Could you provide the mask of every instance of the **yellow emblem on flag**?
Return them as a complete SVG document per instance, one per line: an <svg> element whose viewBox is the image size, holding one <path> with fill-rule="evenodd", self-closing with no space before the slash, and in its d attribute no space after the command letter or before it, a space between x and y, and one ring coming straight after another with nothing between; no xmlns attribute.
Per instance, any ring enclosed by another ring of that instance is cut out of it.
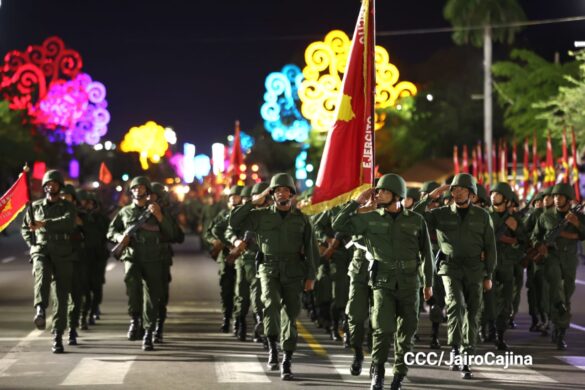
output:
<svg viewBox="0 0 585 390"><path fill-rule="evenodd" d="M351 103L352 97L346 94L343 94L341 99L340 106L338 111L337 120L344 121L348 122L355 118L355 114L353 111Z"/></svg>
<svg viewBox="0 0 585 390"><path fill-rule="evenodd" d="M8 211L12 209L12 199L9 199L2 211Z"/></svg>

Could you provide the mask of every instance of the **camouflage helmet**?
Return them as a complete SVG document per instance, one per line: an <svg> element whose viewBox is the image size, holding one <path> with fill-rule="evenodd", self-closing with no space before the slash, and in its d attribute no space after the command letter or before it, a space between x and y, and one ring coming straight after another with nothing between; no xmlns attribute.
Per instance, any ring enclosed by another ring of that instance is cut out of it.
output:
<svg viewBox="0 0 585 390"><path fill-rule="evenodd" d="M231 187L229 192L229 196L237 195L241 196L242 192L242 191L244 187L240 185L235 185Z"/></svg>
<svg viewBox="0 0 585 390"><path fill-rule="evenodd" d="M420 192L418 188L414 188L408 187L407 190L406 196L407 198L411 198L415 201L413 202L418 202L420 199Z"/></svg>
<svg viewBox="0 0 585 390"><path fill-rule="evenodd" d="M241 196L250 198L252 195L252 187L254 186L244 186L241 192Z"/></svg>
<svg viewBox="0 0 585 390"><path fill-rule="evenodd" d="M81 188L76 190L76 197L79 201L88 200L89 198L89 192Z"/></svg>
<svg viewBox="0 0 585 390"><path fill-rule="evenodd" d="M497 192L503 195L503 197L507 200L512 201L513 199L514 193L511 187L508 183L504 182L497 182L494 186L490 188L490 194L493 192Z"/></svg>
<svg viewBox="0 0 585 390"><path fill-rule="evenodd" d="M152 182L151 185L151 191L157 195L160 200L162 200L167 196L167 192L166 188L162 183L158 182Z"/></svg>
<svg viewBox="0 0 585 390"><path fill-rule="evenodd" d="M429 193L441 186L436 182L434 181L427 181L423 183L420 189L420 192L423 193Z"/></svg>
<svg viewBox="0 0 585 390"><path fill-rule="evenodd" d="M145 176L138 176L133 178L130 184L129 188L131 189L136 186L140 185L144 185L149 192L152 191L151 182L149 178Z"/></svg>
<svg viewBox="0 0 585 390"><path fill-rule="evenodd" d="M72 196L73 200L77 200L76 190L72 184L64 184L66 185L62 186L60 191L61 193L66 194Z"/></svg>
<svg viewBox="0 0 585 390"><path fill-rule="evenodd" d="M491 202L486 189L482 184L477 183L477 195L480 200L486 205L490 205L492 203Z"/></svg>
<svg viewBox="0 0 585 390"><path fill-rule="evenodd" d="M57 170L48 170L44 175L42 179L42 186L44 187L48 182L53 181L57 182L62 188L64 185L64 180L63 176L61 172Z"/></svg>
<svg viewBox="0 0 585 390"><path fill-rule="evenodd" d="M278 187L287 187L291 190L292 194L296 194L296 187L295 182L291 175L284 173L278 173L273 176L270 182L270 187L272 191Z"/></svg>
<svg viewBox="0 0 585 390"><path fill-rule="evenodd" d="M251 194L252 196L257 195L261 193L266 190L269 186L269 183L265 182L261 182L256 184L252 187Z"/></svg>
<svg viewBox="0 0 585 390"><path fill-rule="evenodd" d="M462 187L467 189L474 194L477 194L477 185L474 177L467 173L458 173L453 179L450 185L450 189L452 192L453 187Z"/></svg>
<svg viewBox="0 0 585 390"><path fill-rule="evenodd" d="M564 195L569 200L574 200L576 197L574 189L570 184L566 183L559 183L552 187L551 194L554 195Z"/></svg>
<svg viewBox="0 0 585 390"><path fill-rule="evenodd" d="M381 177L378 182L376 186L376 190L380 189L384 189L390 191L396 195L401 198L405 198L407 196L407 192L406 183L402 177L396 174L386 174Z"/></svg>

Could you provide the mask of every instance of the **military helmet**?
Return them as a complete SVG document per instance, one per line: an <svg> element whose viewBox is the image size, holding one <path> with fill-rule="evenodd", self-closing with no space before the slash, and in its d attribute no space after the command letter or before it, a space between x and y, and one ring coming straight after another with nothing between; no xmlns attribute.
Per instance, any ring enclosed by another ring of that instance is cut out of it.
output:
<svg viewBox="0 0 585 390"><path fill-rule="evenodd" d="M514 193L511 187L508 183L504 182L497 182L494 186L490 188L490 194L493 192L497 192L503 195L506 200L512 201L513 199Z"/></svg>
<svg viewBox="0 0 585 390"><path fill-rule="evenodd" d="M149 178L145 176L138 176L133 178L130 184L129 188L131 189L136 186L139 185L144 185L149 192L152 191L151 182Z"/></svg>
<svg viewBox="0 0 585 390"><path fill-rule="evenodd" d="M489 196L488 196L486 188L481 184L477 183L477 195L480 200L486 205L490 205L491 203Z"/></svg>
<svg viewBox="0 0 585 390"><path fill-rule="evenodd" d="M384 189L390 191L396 195L401 198L405 198L407 196L407 192L406 183L402 177L396 174L386 174L381 177L378 182L376 186L376 190L380 189Z"/></svg>
<svg viewBox="0 0 585 390"><path fill-rule="evenodd" d="M457 187L455 186L466 188L472 192L473 194L477 194L477 185L474 177L467 173L458 173L453 179L450 185L450 189L452 192L453 187Z"/></svg>
<svg viewBox="0 0 585 390"><path fill-rule="evenodd" d="M89 198L89 192L83 189L77 189L76 192L76 197L79 201L88 200Z"/></svg>
<svg viewBox="0 0 585 390"><path fill-rule="evenodd" d="M160 200L164 199L167 194L166 188L162 183L158 182L152 182L151 185L151 191L157 195Z"/></svg>
<svg viewBox="0 0 585 390"><path fill-rule="evenodd" d="M252 196L252 187L254 186L244 186L242 190L241 191L241 196L244 197L248 197L248 198Z"/></svg>
<svg viewBox="0 0 585 390"><path fill-rule="evenodd" d="M533 204L538 201L542 201L544 197L544 196L543 192L539 192L531 199L530 203Z"/></svg>
<svg viewBox="0 0 585 390"><path fill-rule="evenodd" d="M269 183L265 182L261 182L256 184L252 187L251 196L257 195L261 193L266 190L269 186Z"/></svg>
<svg viewBox="0 0 585 390"><path fill-rule="evenodd" d="M420 189L408 187L407 190L406 196L407 198L411 198L415 201L413 202L418 202L420 199L420 191L418 190Z"/></svg>
<svg viewBox="0 0 585 390"><path fill-rule="evenodd" d="M512 196L511 200L513 204L517 207L521 206L520 205L520 201L518 195L514 192L512 192Z"/></svg>
<svg viewBox="0 0 585 390"><path fill-rule="evenodd" d="M552 192L553 186L551 186L546 188L541 192L543 193L543 197L547 196L551 196L552 194Z"/></svg>
<svg viewBox="0 0 585 390"><path fill-rule="evenodd" d="M420 192L423 193L429 193L441 186L436 182L434 181L427 181L423 183L420 189Z"/></svg>
<svg viewBox="0 0 585 390"><path fill-rule="evenodd" d="M270 188L273 190L279 187L287 187L291 190L292 194L296 194L296 187L295 182L291 175L284 173L278 173L273 176L270 182Z"/></svg>
<svg viewBox="0 0 585 390"><path fill-rule="evenodd" d="M229 196L236 195L240 195L241 197L242 191L244 187L240 185L235 185L231 187L229 192Z"/></svg>
<svg viewBox="0 0 585 390"><path fill-rule="evenodd" d="M44 175L42 179L42 186L44 187L48 182L53 181L57 182L62 188L64 185L64 180L63 176L61 172L57 170L48 170Z"/></svg>
<svg viewBox="0 0 585 390"><path fill-rule="evenodd" d="M66 194L72 196L73 199L76 200L78 199L76 193L76 191L73 185L71 184L64 184L66 185L62 186L60 192L64 194Z"/></svg>
<svg viewBox="0 0 585 390"><path fill-rule="evenodd" d="M570 200L574 200L576 196L575 193L573 186L567 183L559 183L554 186L553 186L551 191L551 195L557 195L555 194L563 195L569 199Z"/></svg>

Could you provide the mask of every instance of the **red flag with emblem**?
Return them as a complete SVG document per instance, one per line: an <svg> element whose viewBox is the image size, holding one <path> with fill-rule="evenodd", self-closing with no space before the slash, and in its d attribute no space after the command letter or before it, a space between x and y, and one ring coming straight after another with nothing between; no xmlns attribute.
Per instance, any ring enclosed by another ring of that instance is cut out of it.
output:
<svg viewBox="0 0 585 390"><path fill-rule="evenodd" d="M17 180L12 186L0 199L0 231L3 231L17 216L20 212L24 210L30 200L28 180L28 175L26 171L23 171Z"/></svg>
<svg viewBox="0 0 585 390"><path fill-rule="evenodd" d="M100 181L105 184L110 184L112 180L112 175L110 171L106 165L103 161L100 166L99 173L99 181Z"/></svg>
<svg viewBox="0 0 585 390"><path fill-rule="evenodd" d="M577 201L581 202L580 184L579 171L578 173L577 161L576 138L574 129L572 129L572 163L571 176L571 180L573 184L576 196Z"/></svg>
<svg viewBox="0 0 585 390"><path fill-rule="evenodd" d="M336 120L328 133L312 198L312 204L303 209L308 214L317 213L348 201L372 185L375 165L373 124L374 118L375 76L375 4L374 0L363 0L353 38L336 109Z"/></svg>

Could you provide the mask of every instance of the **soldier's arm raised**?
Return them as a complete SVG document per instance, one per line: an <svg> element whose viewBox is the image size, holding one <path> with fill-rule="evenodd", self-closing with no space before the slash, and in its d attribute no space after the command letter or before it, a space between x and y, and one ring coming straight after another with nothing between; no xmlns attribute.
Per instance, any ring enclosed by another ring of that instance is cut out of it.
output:
<svg viewBox="0 0 585 390"><path fill-rule="evenodd" d="M333 221L332 226L334 230L340 232L349 234L354 235L363 233L366 230L367 226L362 220L362 216L367 214L356 214L355 211L359 208L360 204L356 201L351 201L341 210Z"/></svg>
<svg viewBox="0 0 585 390"><path fill-rule="evenodd" d="M254 204L250 202L232 210L229 217L229 223L233 228L244 231L248 230L252 231L256 231L257 227L257 221L253 216L253 212Z"/></svg>

